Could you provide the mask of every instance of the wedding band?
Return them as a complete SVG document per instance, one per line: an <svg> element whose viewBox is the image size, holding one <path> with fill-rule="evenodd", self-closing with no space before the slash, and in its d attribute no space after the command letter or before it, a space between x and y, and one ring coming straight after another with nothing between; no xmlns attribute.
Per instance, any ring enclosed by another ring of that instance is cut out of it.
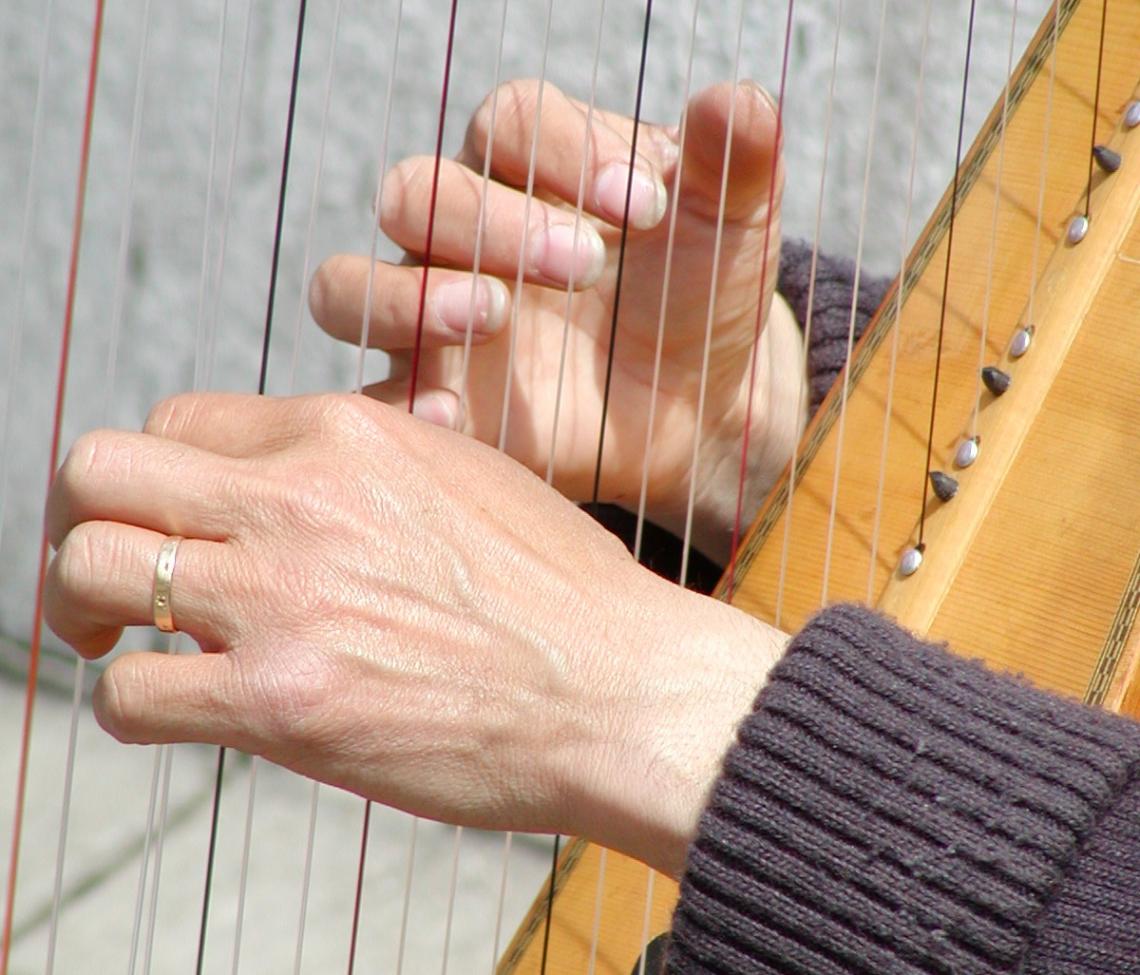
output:
<svg viewBox="0 0 1140 975"><path fill-rule="evenodd" d="M152 603L153 617L156 628L165 633L176 632L172 614L171 597L173 577L178 546L183 540L183 536L171 535L165 539L159 551L155 569Z"/></svg>

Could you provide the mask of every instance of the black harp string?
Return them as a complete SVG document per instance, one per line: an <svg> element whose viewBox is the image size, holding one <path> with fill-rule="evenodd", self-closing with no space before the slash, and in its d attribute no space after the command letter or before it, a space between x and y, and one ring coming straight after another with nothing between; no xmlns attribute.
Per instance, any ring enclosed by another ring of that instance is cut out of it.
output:
<svg viewBox="0 0 1140 975"><path fill-rule="evenodd" d="M598 514L606 425L610 398L619 316L620 300L629 230L632 187L636 162L647 62L648 46L652 16L653 0L646 0L640 52L629 160L629 167L620 235L613 304L607 350L607 358L594 477L590 505L591 513ZM561 835L556 833L552 847L551 868L547 892L540 969L541 975L546 975L561 846Z"/></svg>
<svg viewBox="0 0 1140 975"><path fill-rule="evenodd" d="M645 14L643 26L631 141L629 168L620 237L610 332L608 342L607 359L594 479L591 500L592 511L597 512L599 500L606 426L610 398L626 249L629 231L629 219L633 181L636 162L652 12L653 0L646 0Z"/></svg>
<svg viewBox="0 0 1140 975"><path fill-rule="evenodd" d="M1102 5L1093 110L1092 114L1090 144L1084 215L1087 221L1091 218L1091 196L1093 185L1097 123L1099 112L1106 31L1107 11L1108 0L1102 0Z"/></svg>
<svg viewBox="0 0 1140 975"><path fill-rule="evenodd" d="M457 20L458 0L451 0L443 72L425 242L422 260L423 270L419 290L416 329L412 353L407 410L410 414L413 410L420 369L427 294L427 286L431 262L446 119L449 97ZM359 858L351 924L347 975L354 974L358 946L367 850L370 830L372 801L365 799ZM396 973L402 972L405 946L416 838L416 831L413 825L406 885L398 946Z"/></svg>
<svg viewBox="0 0 1140 975"><path fill-rule="evenodd" d="M290 84L290 91L284 142L264 329L257 391L258 395L264 395L266 390L275 293L278 280L289 167L292 146L307 4L307 0L299 0ZM224 782L226 749L223 745L218 751L211 815L206 866L195 969L196 975L202 975L214 865L216 855L221 795Z"/></svg>
<svg viewBox="0 0 1140 975"><path fill-rule="evenodd" d="M969 15L956 148L951 193L946 255L939 319L934 376L931 397L931 405L925 466L923 474L922 498L917 545L919 551L923 549L928 494L929 474L931 469L939 386L947 311L954 235L958 202L959 174L961 160L976 9L976 0L971 0Z"/></svg>

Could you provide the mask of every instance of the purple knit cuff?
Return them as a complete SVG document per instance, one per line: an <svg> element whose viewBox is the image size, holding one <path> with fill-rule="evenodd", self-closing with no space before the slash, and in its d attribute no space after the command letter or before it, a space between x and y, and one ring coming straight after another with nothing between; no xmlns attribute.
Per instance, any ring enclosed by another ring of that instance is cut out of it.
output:
<svg viewBox="0 0 1140 975"><path fill-rule="evenodd" d="M1053 972L1058 951L1083 960L1082 972L1124 972L1130 967L1090 967L1088 952L1093 936L1113 927L1137 931L1140 914L1140 874L1119 874L1109 896L1098 895L1094 868L1135 849L1140 727L1003 678L917 639L865 609L839 605L820 614L792 643L740 730L692 848L674 924L669 972L692 973L961 973ZM1079 932L1056 924L1078 915L1087 922Z"/></svg>

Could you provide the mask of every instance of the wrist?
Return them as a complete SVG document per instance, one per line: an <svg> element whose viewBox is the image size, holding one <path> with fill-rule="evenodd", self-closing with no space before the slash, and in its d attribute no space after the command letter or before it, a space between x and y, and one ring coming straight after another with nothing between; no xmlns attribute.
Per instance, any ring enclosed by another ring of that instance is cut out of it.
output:
<svg viewBox="0 0 1140 975"><path fill-rule="evenodd" d="M581 810L573 831L676 877L683 870L686 853L739 722L748 714L768 672L783 652L787 636L727 605L682 589L642 571L638 617L623 622L625 647L612 648L623 660L624 679L593 717L594 742L573 764L568 791L568 807Z"/></svg>

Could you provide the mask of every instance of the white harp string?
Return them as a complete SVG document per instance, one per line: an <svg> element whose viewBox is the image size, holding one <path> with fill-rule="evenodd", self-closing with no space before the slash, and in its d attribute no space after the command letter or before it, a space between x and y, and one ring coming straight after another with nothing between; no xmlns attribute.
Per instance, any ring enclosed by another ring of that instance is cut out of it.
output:
<svg viewBox="0 0 1140 975"><path fill-rule="evenodd" d="M19 261L7 352L8 365L4 383L4 394L0 406L0 553L2 549L9 480L9 459L13 418L12 397L20 362L25 319L25 301L31 249L36 196L39 183L40 159L43 139L49 70L55 21L56 0L46 0L44 7L43 37L38 64L38 72L28 162L28 173L21 224Z"/></svg>
<svg viewBox="0 0 1140 975"><path fill-rule="evenodd" d="M127 174L119 233L119 243L101 407L99 411L104 425L108 423L122 328L124 298L127 285L129 246L132 230L139 147L145 101L145 80L149 49L151 0L145 0L141 22L127 166ZM53 973L60 918L63 878L77 749L79 715L86 672L86 661L78 656L75 666L64 769L64 781L58 831L45 975Z"/></svg>
<svg viewBox="0 0 1140 975"><path fill-rule="evenodd" d="M1013 0L1008 45L1006 80L1002 93L1002 107L992 208L990 237L979 342L978 363L974 385L974 402L969 421L967 438L976 438L983 385L980 378L982 368L986 366L995 257L997 252L1007 128L1009 114L1011 82L1010 77L1013 67L1016 32L1018 21L1018 0Z"/></svg>
<svg viewBox="0 0 1140 975"><path fill-rule="evenodd" d="M835 96L838 73L838 61L843 18L844 0L837 0L832 50L830 76L823 129L821 165L816 203L814 232L810 263L806 312L803 327L803 342L801 362L801 375L807 376L809 354L815 305L815 297L822 232L826 183L831 146ZM785 588L789 566L795 495L797 487L796 469L799 459L800 442L796 437L790 462L786 505L782 535L780 565L778 574L773 625L779 630L782 624Z"/></svg>
<svg viewBox="0 0 1140 975"><path fill-rule="evenodd" d="M857 239L845 360L846 365L841 371L840 409L837 424L835 462L824 556L820 606L827 606L842 463L842 455L850 386L850 366L858 308L859 284L861 275L870 192L870 186L877 122L886 25L887 0L881 0L874 79L866 145L863 184Z"/></svg>
<svg viewBox="0 0 1140 975"><path fill-rule="evenodd" d="M1051 125L1055 86L1060 22L1060 0L1054 0L1053 9L1051 46L1049 60L1049 79L1047 88L1041 156L1035 228L1030 266L1030 281L1028 295L1026 316L1023 325L1029 327L1035 324L1034 307L1039 271L1040 244L1046 192Z"/></svg>
<svg viewBox="0 0 1140 975"><path fill-rule="evenodd" d="M904 295L913 202L926 75L926 55L928 48L933 0L926 0L915 90L914 114L905 207L901 230L899 269L894 297L895 307L895 320L892 329L891 347L884 407L879 469L873 519L866 596L867 604L872 604L878 556L885 491L896 373L903 315Z"/></svg>
<svg viewBox="0 0 1140 975"><path fill-rule="evenodd" d="M686 586L695 509L696 489L700 468L699 457L702 437L712 339L715 317L719 276L736 105L735 93L738 84L744 29L744 17L747 6L746 0L741 0L737 26L737 39L733 61L728 113L711 265L697 403L681 553L681 566L678 582L681 587ZM761 281L767 269L760 269ZM774 166L772 179L776 180L776 170ZM757 355L757 348L752 348L752 354ZM783 90L779 97L783 105ZM785 49L784 56L786 62L788 53ZM792 0L788 0L790 12Z"/></svg>

